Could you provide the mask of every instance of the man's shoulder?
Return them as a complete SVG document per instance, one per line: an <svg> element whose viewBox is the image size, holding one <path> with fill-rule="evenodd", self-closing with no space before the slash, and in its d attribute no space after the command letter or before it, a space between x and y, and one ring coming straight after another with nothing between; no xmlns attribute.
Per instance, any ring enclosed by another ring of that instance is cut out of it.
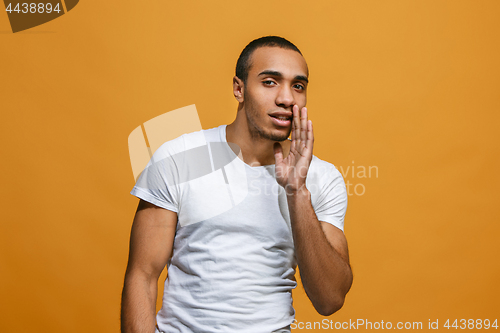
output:
<svg viewBox="0 0 500 333"><path fill-rule="evenodd" d="M342 178L342 175L332 163L326 161L319 158L315 155L313 155L310 166L310 172L318 177L328 176L332 178L336 178L338 177Z"/></svg>
<svg viewBox="0 0 500 333"><path fill-rule="evenodd" d="M208 142L218 142L222 141L223 134L226 125L221 125L216 127L183 134L176 138L168 141L162 144L157 150L154 154L158 157L162 158L166 156L171 156L175 154L199 147L207 145Z"/></svg>
<svg viewBox="0 0 500 333"><path fill-rule="evenodd" d="M341 186L345 186L345 183L341 173L337 169L332 163L323 160L313 155L313 156L308 172L306 181L309 188L315 187L319 189L331 186L335 186L339 185Z"/></svg>

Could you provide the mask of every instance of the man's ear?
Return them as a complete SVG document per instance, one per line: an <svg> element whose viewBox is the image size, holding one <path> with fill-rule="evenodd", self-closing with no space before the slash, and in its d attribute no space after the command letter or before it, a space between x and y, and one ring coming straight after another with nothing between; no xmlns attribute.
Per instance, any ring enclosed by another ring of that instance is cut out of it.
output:
<svg viewBox="0 0 500 333"><path fill-rule="evenodd" d="M234 76L233 79L233 93L236 99L239 103L242 103L244 100L244 95L243 91L244 87L244 84L242 80L236 76Z"/></svg>

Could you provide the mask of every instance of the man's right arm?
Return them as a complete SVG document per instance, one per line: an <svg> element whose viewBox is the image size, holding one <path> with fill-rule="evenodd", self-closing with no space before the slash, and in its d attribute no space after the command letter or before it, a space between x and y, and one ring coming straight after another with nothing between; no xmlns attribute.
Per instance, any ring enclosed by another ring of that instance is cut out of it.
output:
<svg viewBox="0 0 500 333"><path fill-rule="evenodd" d="M171 257L177 222L177 213L161 208L145 201L140 200L132 227L130 242L129 256L122 295L121 322L121 333L154 333L156 324L156 304L158 279L163 269Z"/></svg>

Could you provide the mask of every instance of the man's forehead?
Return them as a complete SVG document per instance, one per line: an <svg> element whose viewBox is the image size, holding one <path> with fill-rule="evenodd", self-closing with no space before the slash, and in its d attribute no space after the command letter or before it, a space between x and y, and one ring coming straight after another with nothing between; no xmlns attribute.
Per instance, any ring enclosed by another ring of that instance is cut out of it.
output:
<svg viewBox="0 0 500 333"><path fill-rule="evenodd" d="M288 76L308 76L308 71L307 64L304 58L301 54L294 50L277 47L262 47L255 50L250 57L250 63L249 74L255 76L264 71L276 71Z"/></svg>

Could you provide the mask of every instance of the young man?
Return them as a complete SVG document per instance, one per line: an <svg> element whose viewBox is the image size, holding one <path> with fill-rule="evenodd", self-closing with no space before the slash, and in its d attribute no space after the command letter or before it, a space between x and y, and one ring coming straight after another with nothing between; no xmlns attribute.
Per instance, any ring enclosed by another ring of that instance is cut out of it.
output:
<svg viewBox="0 0 500 333"><path fill-rule="evenodd" d="M243 51L238 60L233 85L234 95L239 104L235 121L229 125L184 135L161 146L131 192L141 198L132 227L129 258L122 298L122 333L156 331L164 332L289 332L294 316L290 291L296 286L294 274L297 264L307 296L321 315L330 315L341 308L352 281L346 238L342 231L347 202L346 188L341 176L334 166L313 156L313 127L307 117L306 100L308 80L308 67L300 51L284 38L269 36L252 41ZM162 308L155 319L157 279L167 263L168 269Z"/></svg>

